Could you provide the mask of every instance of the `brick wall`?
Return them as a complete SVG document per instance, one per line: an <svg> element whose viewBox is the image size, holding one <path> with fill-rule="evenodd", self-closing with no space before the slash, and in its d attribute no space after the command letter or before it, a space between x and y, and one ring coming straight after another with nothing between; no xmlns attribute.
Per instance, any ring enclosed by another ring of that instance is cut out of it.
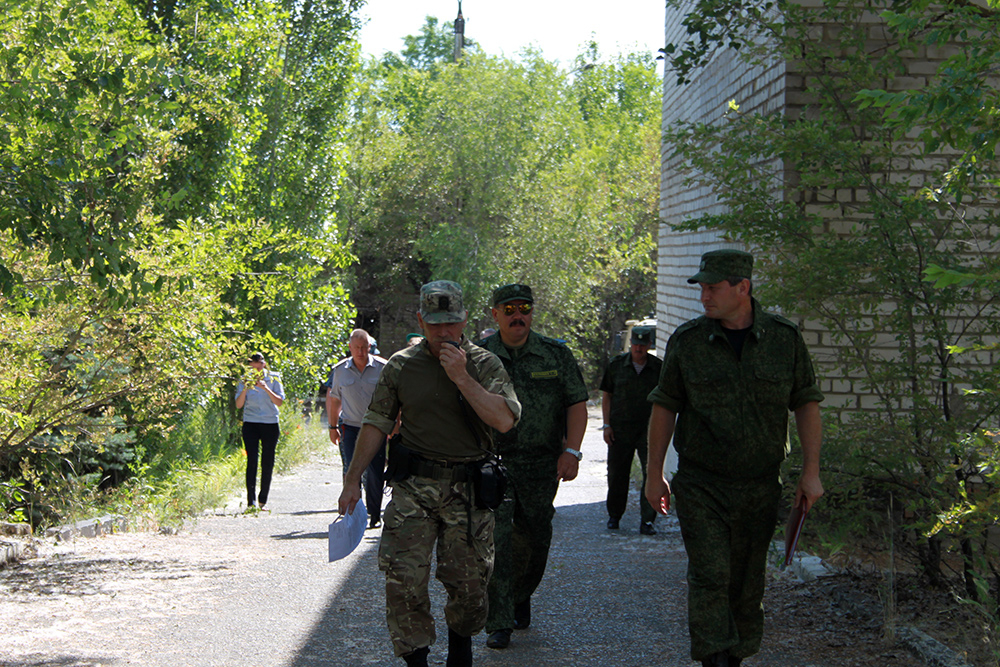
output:
<svg viewBox="0 0 1000 667"><path fill-rule="evenodd" d="M684 185L677 158L672 159L664 145L662 152L660 214L661 222L658 240L657 312L659 349L662 350L669 335L678 325L702 314L696 287L687 284L686 279L696 273L701 253L714 249L739 246L720 239L715 233L706 231L679 233L672 230L669 225L696 216L717 212L719 206L713 193L705 188L689 188ZM774 112L783 110L785 95L785 67L782 62L766 67L750 67L736 60L732 53L724 52L692 77L692 82L682 86L676 85L676 75L665 72L663 103L663 128L679 120L713 122L720 120L727 109L730 100L737 99L742 111ZM686 3L679 9L667 8L665 27L665 44L680 42L684 33L680 22L691 3Z"/></svg>
<svg viewBox="0 0 1000 667"><path fill-rule="evenodd" d="M730 100L736 100L741 112L783 113L794 119L809 100L803 77L781 61L753 67L738 61L732 51L723 51L692 77L692 82L678 87L674 73L665 72L663 98L663 125L664 129L678 121L718 122L725 113ZM672 230L670 224L719 211L720 204L708 188L685 186L678 162L664 145L662 157L657 295L658 347L661 352L671 332L682 322L702 314L697 289L685 280L696 272L701 253L720 248L741 247L704 230L682 233ZM825 411L864 411L877 407L861 376L846 374L837 362L839 341L814 322L804 321L795 313L784 314L800 324L814 359L826 398ZM774 196L805 200L807 210L824 217L823 231L847 235L861 219L855 212L855 204L865 200L866 191L832 190L815 192L776 192ZM885 83L890 90L920 89L926 85L937 69L938 63L953 53L954 47L919 48L906 59L904 73ZM895 177L917 189L947 161L948 155L925 158L899 156ZM686 2L678 9L666 8L665 43L680 43L685 33L679 22L693 3ZM899 353L894 338L878 337L871 346L873 354L889 357ZM870 41L877 42L884 39L878 15L865 16ZM841 27L834 25L816 25L815 38L830 39ZM822 0L799 0L800 4L817 6Z"/></svg>

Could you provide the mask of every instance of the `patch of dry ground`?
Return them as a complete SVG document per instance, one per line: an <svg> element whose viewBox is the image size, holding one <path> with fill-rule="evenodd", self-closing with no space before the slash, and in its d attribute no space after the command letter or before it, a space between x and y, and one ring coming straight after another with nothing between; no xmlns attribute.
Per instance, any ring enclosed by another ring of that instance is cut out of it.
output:
<svg viewBox="0 0 1000 667"><path fill-rule="evenodd" d="M984 620L974 606L957 602L952 591L929 587L913 574L899 576L896 582L895 613L887 613L883 601L887 587L884 578L876 573L843 571L838 574L805 584L789 574L775 573L769 582L765 600L767 615L766 641L788 646L802 645L810 663L819 666L852 667L874 665L898 667L924 667L928 665L895 640L894 630L906 626L917 628L942 643L973 667L997 667L998 661L988 640Z"/></svg>

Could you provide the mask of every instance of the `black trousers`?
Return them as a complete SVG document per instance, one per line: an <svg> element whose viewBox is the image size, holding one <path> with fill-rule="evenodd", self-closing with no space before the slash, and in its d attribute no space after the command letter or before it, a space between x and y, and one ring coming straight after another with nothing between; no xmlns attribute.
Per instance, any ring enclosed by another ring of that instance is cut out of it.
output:
<svg viewBox="0 0 1000 667"><path fill-rule="evenodd" d="M646 465L647 455L647 440L645 431L638 431L631 434L622 429L621 434L615 430L615 444L608 447L608 491L606 505L609 518L620 519L626 510L630 485L633 460L638 454L642 476L642 484L639 499L641 521L650 523L655 521L657 513L649 504L645 497L644 491L647 475Z"/></svg>
<svg viewBox="0 0 1000 667"><path fill-rule="evenodd" d="M279 424L266 423L244 422L242 429L242 436L247 456L246 476L247 500L248 507L256 504L263 505L267 502L273 471L276 447L280 433ZM260 453L261 475L259 496L256 493L256 487L258 452Z"/></svg>

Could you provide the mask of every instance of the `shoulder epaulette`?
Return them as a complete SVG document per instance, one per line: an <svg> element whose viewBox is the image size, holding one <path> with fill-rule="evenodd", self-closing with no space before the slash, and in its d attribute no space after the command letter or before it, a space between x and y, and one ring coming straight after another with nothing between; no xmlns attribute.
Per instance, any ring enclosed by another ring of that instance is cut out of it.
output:
<svg viewBox="0 0 1000 667"><path fill-rule="evenodd" d="M768 313L775 321L790 327L798 331L800 327L796 323L783 316L772 313Z"/></svg>
<svg viewBox="0 0 1000 667"><path fill-rule="evenodd" d="M703 323L707 319L703 316L688 321L678 326L672 335L677 335L697 327Z"/></svg>
<svg viewBox="0 0 1000 667"><path fill-rule="evenodd" d="M540 334L537 334L540 341L541 342L558 347L567 347L567 341L560 339L554 338Z"/></svg>

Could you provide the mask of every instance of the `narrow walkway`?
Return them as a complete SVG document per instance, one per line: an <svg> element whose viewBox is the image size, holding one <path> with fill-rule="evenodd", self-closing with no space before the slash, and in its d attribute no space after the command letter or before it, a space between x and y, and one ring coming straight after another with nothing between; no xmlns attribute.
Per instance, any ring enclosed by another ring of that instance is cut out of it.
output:
<svg viewBox="0 0 1000 667"><path fill-rule="evenodd" d="M339 462L332 455L327 462L313 463L275 481L269 511L256 517L236 514L236 505L193 522L178 535L124 534L44 547L40 557L0 571L0 662L8 667L84 667L132 665L144 667L330 667L396 666L385 629L383 580L375 565L379 531L369 531L357 552L336 563L326 563L326 526L334 518L341 477ZM502 651L486 649L484 634L473 640L476 664L483 667L690 667L686 623L685 558L674 518L660 519L656 536L639 536L638 495L635 491L620 531L605 528L605 449L599 430L599 412L591 411L580 478L562 486L558 495L554 542L547 575L535 597L531 629L515 633L511 647ZM794 653L797 646L774 642L763 654L743 663L748 667L804 667L813 664ZM443 587L432 579L435 614L443 630ZM444 665L445 629L440 643L432 649L432 664Z"/></svg>

